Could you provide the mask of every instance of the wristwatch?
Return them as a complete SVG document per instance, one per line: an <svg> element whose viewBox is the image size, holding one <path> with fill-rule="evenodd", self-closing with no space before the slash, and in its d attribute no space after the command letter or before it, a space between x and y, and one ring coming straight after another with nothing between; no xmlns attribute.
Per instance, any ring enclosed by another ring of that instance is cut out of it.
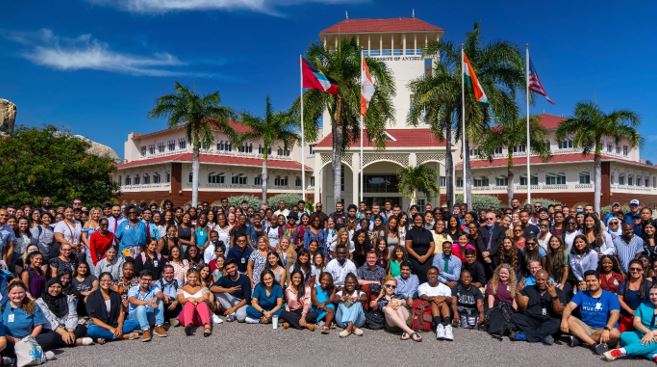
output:
<svg viewBox="0 0 657 367"><path fill-rule="evenodd" d="M610 328L606 326L603 328L603 330L610 331Z"/></svg>

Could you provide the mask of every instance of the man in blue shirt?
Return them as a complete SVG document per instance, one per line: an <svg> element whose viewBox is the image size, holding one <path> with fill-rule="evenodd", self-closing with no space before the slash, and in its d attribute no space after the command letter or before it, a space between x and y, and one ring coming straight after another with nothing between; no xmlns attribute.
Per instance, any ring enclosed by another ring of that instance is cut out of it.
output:
<svg viewBox="0 0 657 367"><path fill-rule="evenodd" d="M157 227L157 224L152 221L152 212L149 208L145 208L142 213L142 221L145 226L146 240L146 244L152 240L158 241L160 238L159 231Z"/></svg>
<svg viewBox="0 0 657 367"><path fill-rule="evenodd" d="M407 262L403 262L400 266L400 275L394 278L397 280L397 287L394 294L401 296L406 299L409 306L412 306L413 298L416 297L418 286L419 288L419 280L417 275L411 273L411 265Z"/></svg>
<svg viewBox="0 0 657 367"><path fill-rule="evenodd" d="M237 246L231 246L229 250L227 255L226 260L235 260L240 273L246 273L248 264L248 260L252 252L252 248L247 246L247 242L248 243L246 234L240 234L236 237L235 244Z"/></svg>
<svg viewBox="0 0 657 367"><path fill-rule="evenodd" d="M576 346L581 341L592 348L596 354L601 355L609 350L608 344L616 344L621 334L616 327L620 313L620 306L616 295L600 288L599 274L595 271L589 270L584 273L584 278L588 291L581 291L576 294L567 305L563 312L560 331L571 334L569 346ZM575 317L571 314L578 307L581 318Z"/></svg>
<svg viewBox="0 0 657 367"><path fill-rule="evenodd" d="M622 223L622 235L616 236L613 240L614 247L620 263L622 272L627 274L630 261L638 257L636 256L645 251L643 239L635 234L634 227L631 223Z"/></svg>
<svg viewBox="0 0 657 367"><path fill-rule="evenodd" d="M129 303L128 318L139 322L140 327L143 332L142 341L147 342L152 339L151 332L151 324L154 324L153 334L162 337L167 337L167 332L164 326L164 305L162 300L163 296L162 292L158 286L153 283L153 276L150 270L144 270L140 273L139 284L132 287L128 292L128 299Z"/></svg>
<svg viewBox="0 0 657 367"><path fill-rule="evenodd" d="M175 278L174 267L167 263L163 268L161 278L155 283L162 295L162 298L165 310L165 320L169 320L170 325L174 327L179 324L177 318L182 308L177 299L177 290L180 286Z"/></svg>
<svg viewBox="0 0 657 367"><path fill-rule="evenodd" d="M432 265L440 270L439 279L440 282L445 284L451 288L456 286L459 279L460 279L460 275L462 264L459 258L452 255L452 243L449 241L445 241L442 245L443 252L433 257Z"/></svg>
<svg viewBox="0 0 657 367"><path fill-rule="evenodd" d="M127 212L128 220L120 223L117 230L116 237L119 242L119 253L125 257L135 257L138 253L140 248L146 245L146 225L138 219L137 212L137 208L134 206L129 206L126 211Z"/></svg>

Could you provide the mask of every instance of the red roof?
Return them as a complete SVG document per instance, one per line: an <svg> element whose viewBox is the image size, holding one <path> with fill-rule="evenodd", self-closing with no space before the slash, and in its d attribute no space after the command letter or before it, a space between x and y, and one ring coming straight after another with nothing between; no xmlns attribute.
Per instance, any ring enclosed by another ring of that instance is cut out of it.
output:
<svg viewBox="0 0 657 367"><path fill-rule="evenodd" d="M391 136L385 142L385 147L406 147L410 148L425 147L445 147L445 141L436 137L430 129L426 128L416 128L414 129L388 129L384 130ZM332 133L328 133L321 141L316 144L315 148L332 148ZM367 132L364 133L365 140L363 146L366 147L376 147L376 144L370 141L367 135ZM351 147L358 147L360 144L360 138L350 144Z"/></svg>
<svg viewBox="0 0 657 367"><path fill-rule="evenodd" d="M566 120L566 118L559 116L544 113L537 116L540 118L540 126L544 128L544 129L551 130L557 129L562 122Z"/></svg>
<svg viewBox="0 0 657 367"><path fill-rule="evenodd" d="M594 156L593 154L584 155L580 152L576 153L555 154L549 160L544 162L539 156L530 156L530 164L534 165L539 164L571 163L580 162L593 162ZM507 158L498 158L491 161L488 160L476 159L471 160L471 164L472 168L486 168L507 167ZM602 161L614 161L646 167L656 168L654 166L634 161L606 155L602 154ZM521 156L513 157L513 166L521 166L526 165L526 156ZM458 163L457 167L462 169L462 163Z"/></svg>
<svg viewBox="0 0 657 367"><path fill-rule="evenodd" d="M325 34L376 33L399 32L432 32L444 31L441 27L435 26L417 18L387 18L385 19L346 19L336 24L321 31L320 35Z"/></svg>
<svg viewBox="0 0 657 367"><path fill-rule="evenodd" d="M153 137L158 135L167 134L173 131L181 130L185 129L185 124L181 124L174 128L167 128L149 133L143 134L134 134L134 138L138 138ZM239 122L231 120L228 124L234 129L236 133L241 134L250 131L250 128Z"/></svg>
<svg viewBox="0 0 657 367"><path fill-rule="evenodd" d="M214 154L201 154L200 161L203 164L217 164L233 166L262 167L264 160L259 158L255 158L239 156ZM189 163L192 161L192 153L182 153L178 154L164 156L133 161L118 165L117 170L164 163L178 162ZM268 159L268 164L269 168L290 170L301 170L301 164L295 161L289 160L282 160ZM312 171L310 167L306 166L306 171Z"/></svg>

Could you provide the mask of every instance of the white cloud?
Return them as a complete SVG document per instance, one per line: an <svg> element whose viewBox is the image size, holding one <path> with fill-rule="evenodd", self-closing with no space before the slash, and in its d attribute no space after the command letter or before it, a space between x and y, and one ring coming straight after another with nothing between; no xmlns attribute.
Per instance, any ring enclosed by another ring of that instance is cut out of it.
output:
<svg viewBox="0 0 657 367"><path fill-rule="evenodd" d="M127 11L137 13L161 13L175 11L216 10L241 10L273 14L278 14L276 7L298 5L308 3L337 4L344 3L361 3L369 0L86 0L93 3L112 6Z"/></svg>
<svg viewBox="0 0 657 367"><path fill-rule="evenodd" d="M58 37L50 29L43 29L36 33L0 32L4 38L26 46L26 50L22 52L22 56L35 64L66 71L85 70L95 70L142 76L164 77L169 76L212 76L209 74L195 73L176 69L188 65L170 53L156 53L144 56L118 52L111 49L108 44L95 39L91 34L85 34L72 38Z"/></svg>

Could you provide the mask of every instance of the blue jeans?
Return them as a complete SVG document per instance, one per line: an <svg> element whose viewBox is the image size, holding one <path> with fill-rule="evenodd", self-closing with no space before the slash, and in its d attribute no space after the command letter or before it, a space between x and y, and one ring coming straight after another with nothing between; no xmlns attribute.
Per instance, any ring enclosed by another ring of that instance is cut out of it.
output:
<svg viewBox="0 0 657 367"><path fill-rule="evenodd" d="M357 302L348 307L344 303L340 303L336 312L335 322L338 326L342 328L346 328L350 321L354 326L359 327L364 325L366 320L363 308L361 302Z"/></svg>
<svg viewBox="0 0 657 367"><path fill-rule="evenodd" d="M128 320L134 320L138 321L141 330L146 330L150 329L151 325L158 326L162 326L164 323L164 314L165 312L163 302L160 300L158 300L156 309L149 306L140 305L133 309L128 315Z"/></svg>
<svg viewBox="0 0 657 367"><path fill-rule="evenodd" d="M107 341L111 341L115 339L114 334L108 330L97 325L91 324L87 329L87 336L94 338L94 339L101 338L105 339ZM127 334L134 331L139 327L139 323L134 320L125 320L122 328L123 334Z"/></svg>

